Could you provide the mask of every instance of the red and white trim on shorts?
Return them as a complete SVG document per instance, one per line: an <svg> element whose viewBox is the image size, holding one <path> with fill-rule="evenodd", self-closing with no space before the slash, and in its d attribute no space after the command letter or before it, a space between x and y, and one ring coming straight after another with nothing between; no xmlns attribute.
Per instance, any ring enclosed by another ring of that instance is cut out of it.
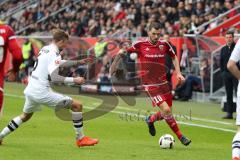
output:
<svg viewBox="0 0 240 160"><path fill-rule="evenodd" d="M3 88L0 87L0 92L4 93L2 92L4 92Z"/></svg>
<svg viewBox="0 0 240 160"><path fill-rule="evenodd" d="M143 84L143 87L152 87L164 85L168 83L167 81L164 82L156 84Z"/></svg>
<svg viewBox="0 0 240 160"><path fill-rule="evenodd" d="M16 39L16 36L12 36L7 39L9 40Z"/></svg>

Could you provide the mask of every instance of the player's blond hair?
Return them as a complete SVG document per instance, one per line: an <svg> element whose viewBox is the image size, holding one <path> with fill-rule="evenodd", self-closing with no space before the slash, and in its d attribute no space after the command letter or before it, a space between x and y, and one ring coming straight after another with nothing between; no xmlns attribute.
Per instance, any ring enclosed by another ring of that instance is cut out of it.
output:
<svg viewBox="0 0 240 160"><path fill-rule="evenodd" d="M52 30L53 40L57 42L63 40L68 40L69 38L69 34L64 31L65 30L58 29L54 29Z"/></svg>

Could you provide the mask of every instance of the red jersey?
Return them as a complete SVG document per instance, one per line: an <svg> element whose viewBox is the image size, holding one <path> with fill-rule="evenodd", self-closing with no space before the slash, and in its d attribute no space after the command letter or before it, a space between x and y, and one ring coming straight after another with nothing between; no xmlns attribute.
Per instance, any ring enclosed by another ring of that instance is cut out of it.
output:
<svg viewBox="0 0 240 160"><path fill-rule="evenodd" d="M134 52L138 54L139 65L140 69L139 70L145 74L145 75L141 77L142 81L142 84L153 85L162 84L160 83L166 82L166 73L165 58L166 54L170 55L170 57L174 58L175 54L172 48L168 42L164 41L158 41L155 45L153 44L148 40L145 41L141 41L136 43L131 47L127 49L128 54L129 53L133 53Z"/></svg>
<svg viewBox="0 0 240 160"><path fill-rule="evenodd" d="M16 40L16 38L12 29L10 26L2 24L0 24L0 79L2 79L4 72L4 65L6 60L7 50L8 50L11 52L12 56L12 62L14 71L18 71L18 69L20 65L22 62L22 54L21 49L18 44Z"/></svg>

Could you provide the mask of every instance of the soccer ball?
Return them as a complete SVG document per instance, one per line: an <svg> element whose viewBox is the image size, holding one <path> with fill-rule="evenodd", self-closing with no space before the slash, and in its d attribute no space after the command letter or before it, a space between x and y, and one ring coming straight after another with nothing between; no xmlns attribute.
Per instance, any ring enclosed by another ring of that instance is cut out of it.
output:
<svg viewBox="0 0 240 160"><path fill-rule="evenodd" d="M166 149L172 149L175 143L175 140L173 136L169 134L166 134L162 136L159 138L159 144L161 148Z"/></svg>
<svg viewBox="0 0 240 160"><path fill-rule="evenodd" d="M131 61L132 60L136 60L138 56L137 57L137 53L131 53L130 56Z"/></svg>

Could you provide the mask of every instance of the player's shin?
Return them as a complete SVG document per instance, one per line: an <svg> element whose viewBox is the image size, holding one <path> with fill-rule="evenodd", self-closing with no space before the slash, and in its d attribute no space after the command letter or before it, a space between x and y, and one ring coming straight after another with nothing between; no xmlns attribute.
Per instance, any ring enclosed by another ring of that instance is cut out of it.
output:
<svg viewBox="0 0 240 160"><path fill-rule="evenodd" d="M237 132L234 137L232 143L232 158L240 158L240 132Z"/></svg>
<svg viewBox="0 0 240 160"><path fill-rule="evenodd" d="M10 121L10 123L1 131L0 135L0 139L2 139L9 134L14 131L22 124L22 121L19 115L18 117L16 117Z"/></svg>
<svg viewBox="0 0 240 160"><path fill-rule="evenodd" d="M75 133L76 131L76 138L78 139L82 139L84 137L83 130L83 121L82 112L72 112L72 117Z"/></svg>
<svg viewBox="0 0 240 160"><path fill-rule="evenodd" d="M177 135L178 139L181 139L182 138L182 134L174 117L171 113L170 115L165 115L164 118L167 123L174 133Z"/></svg>

